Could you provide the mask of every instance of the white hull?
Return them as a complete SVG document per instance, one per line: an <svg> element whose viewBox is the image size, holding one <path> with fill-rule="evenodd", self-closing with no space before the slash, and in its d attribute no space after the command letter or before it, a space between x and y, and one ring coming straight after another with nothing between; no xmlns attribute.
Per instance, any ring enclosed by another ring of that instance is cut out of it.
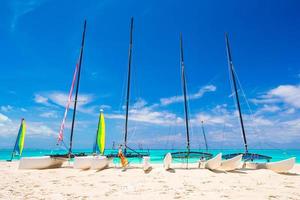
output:
<svg viewBox="0 0 300 200"><path fill-rule="evenodd" d="M19 165L19 169L44 169L57 168L61 167L63 163L68 159L64 158L55 158L48 156L41 156L39 157L24 157L20 159Z"/></svg>
<svg viewBox="0 0 300 200"><path fill-rule="evenodd" d="M290 170L294 167L296 159L295 157L292 158L276 162L274 162L266 163L266 168L275 172L280 173L288 172Z"/></svg>
<svg viewBox="0 0 300 200"><path fill-rule="evenodd" d="M251 170L260 169L266 169L266 163L260 163L250 162L246 162L243 167L246 169L253 169Z"/></svg>
<svg viewBox="0 0 300 200"><path fill-rule="evenodd" d="M78 156L80 157L75 157L74 160L73 167L76 169L80 169L85 170L91 168L91 164L93 157L94 156Z"/></svg>
<svg viewBox="0 0 300 200"><path fill-rule="evenodd" d="M150 169L151 168L150 161L150 157L149 156L145 156L144 158L143 156L143 170L146 171Z"/></svg>
<svg viewBox="0 0 300 200"><path fill-rule="evenodd" d="M209 160L205 163L205 168L208 169L213 170L217 169L221 166L222 158L222 153L220 153L213 158Z"/></svg>
<svg viewBox="0 0 300 200"><path fill-rule="evenodd" d="M225 171L232 171L240 167L242 158L242 154L237 156L236 156L230 159L222 161L221 164L220 170L221 169Z"/></svg>
<svg viewBox="0 0 300 200"><path fill-rule="evenodd" d="M94 156L91 161L91 169L96 170L101 170L106 168L107 166L108 168L109 162L109 161L107 157L105 156Z"/></svg>
<svg viewBox="0 0 300 200"><path fill-rule="evenodd" d="M167 153L164 159L163 163L165 170L169 170L171 167L172 160L172 156L171 153Z"/></svg>

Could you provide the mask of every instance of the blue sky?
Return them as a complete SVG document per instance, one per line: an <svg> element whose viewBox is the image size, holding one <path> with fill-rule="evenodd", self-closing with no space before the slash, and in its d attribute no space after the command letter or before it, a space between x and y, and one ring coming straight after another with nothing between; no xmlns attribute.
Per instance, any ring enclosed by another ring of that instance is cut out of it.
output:
<svg viewBox="0 0 300 200"><path fill-rule="evenodd" d="M141 144L148 148L161 148L184 147L185 137L181 91L179 53L179 33L183 32L186 72L188 84L192 144L193 147L204 147L201 131L201 120L204 120L210 148L242 148L242 141L238 118L231 92L225 47L224 32L229 32L234 64L242 87L239 91L243 97L243 90L246 98L241 98L250 148L299 148L300 142L300 100L300 62L299 58L300 46L300 32L299 1L284 1L181 1L176 0L164 1L78 1L32 0L24 1L8 0L3 2L0 11L0 36L1 40L0 61L0 148L9 148L13 146L21 117L26 118L28 129L25 148L55 148L56 139L62 119L74 68L79 52L83 21L87 18L87 33L80 88L80 102L75 131L74 148L91 148L96 130L98 114L100 107L104 109L107 128L107 143L109 148L114 140L117 144L123 140L125 86L127 67L130 16L135 18L134 34L132 86L129 129L130 146ZM68 140L71 115L69 115L65 135ZM252 110L248 109L247 102Z"/></svg>

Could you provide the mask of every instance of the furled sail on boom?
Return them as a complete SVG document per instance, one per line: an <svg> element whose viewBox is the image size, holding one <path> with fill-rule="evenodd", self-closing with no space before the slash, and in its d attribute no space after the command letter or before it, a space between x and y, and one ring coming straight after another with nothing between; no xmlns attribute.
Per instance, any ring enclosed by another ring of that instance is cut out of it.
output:
<svg viewBox="0 0 300 200"><path fill-rule="evenodd" d="M94 146L93 153L100 153L102 155L104 154L105 146L105 121L103 111L101 108L100 112L98 124L98 127L96 136L96 140Z"/></svg>

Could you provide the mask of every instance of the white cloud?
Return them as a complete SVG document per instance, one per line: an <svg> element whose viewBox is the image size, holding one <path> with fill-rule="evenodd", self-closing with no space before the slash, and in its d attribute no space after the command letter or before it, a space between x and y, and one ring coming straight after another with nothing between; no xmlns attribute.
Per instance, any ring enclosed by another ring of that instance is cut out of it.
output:
<svg viewBox="0 0 300 200"><path fill-rule="evenodd" d="M11 10L13 11L13 15L11 23L11 28L13 31L18 22L19 18L28 13L32 12L45 2L47 1L45 0L27 0L25 1L13 0L8 1L10 2Z"/></svg>
<svg viewBox="0 0 300 200"><path fill-rule="evenodd" d="M102 105L101 104L100 109L106 110L110 110L111 108L111 106L109 105Z"/></svg>
<svg viewBox="0 0 300 200"><path fill-rule="evenodd" d="M274 105L268 105L266 104L262 106L264 107L260 109L259 112L260 113L268 112L272 113L280 111L282 109L278 106Z"/></svg>
<svg viewBox="0 0 300 200"><path fill-rule="evenodd" d="M5 106L1 106L0 110L3 112L8 112L13 110L13 107L9 105Z"/></svg>
<svg viewBox="0 0 300 200"><path fill-rule="evenodd" d="M35 102L40 104L49 105L48 100L49 99L41 95L37 94L34 95L34 100Z"/></svg>
<svg viewBox="0 0 300 200"><path fill-rule="evenodd" d="M268 119L261 117L254 117L252 118L248 116L249 118L248 120L250 121L246 124L249 126L259 127L260 126L270 126L274 125L274 121L272 121Z"/></svg>
<svg viewBox="0 0 300 200"><path fill-rule="evenodd" d="M251 99L250 100L251 102L255 104L264 104L279 103L280 101L280 99L276 98L271 98L266 96L262 96L257 98Z"/></svg>
<svg viewBox="0 0 300 200"><path fill-rule="evenodd" d="M183 122L182 118L175 116L177 115L167 111L158 111L154 110L152 106L147 106L147 102L143 99L139 99L129 110L129 120L133 121L146 123L155 124L163 126L177 125ZM115 119L123 119L125 118L124 114L106 114L106 118Z"/></svg>
<svg viewBox="0 0 300 200"><path fill-rule="evenodd" d="M174 134L164 133L166 134L158 133L161 135L158 137L154 137L148 138L138 139L134 141L135 144L139 144L152 146L153 144L156 145L160 145L158 146L164 145L165 148L168 148L168 146L166 146L166 143L170 142L178 144L179 143L183 143L185 142L185 138L186 136L181 133Z"/></svg>
<svg viewBox="0 0 300 200"><path fill-rule="evenodd" d="M283 103L298 109L300 108L300 100L299 102L300 96L300 86L298 85L281 85L269 91L264 95L263 95L258 98L250 100L254 103L258 104L265 103L263 104L269 103L267 104L276 103Z"/></svg>
<svg viewBox="0 0 300 200"><path fill-rule="evenodd" d="M40 114L41 117L46 118L57 118L58 116L57 112L53 111L46 111L48 112L44 112Z"/></svg>
<svg viewBox="0 0 300 200"><path fill-rule="evenodd" d="M281 85L274 89L273 89L268 92L268 96L272 97L276 97L280 99L284 102L296 108L300 108L300 100L299 102L300 96L300 86L288 85Z"/></svg>
<svg viewBox="0 0 300 200"><path fill-rule="evenodd" d="M19 109L23 112L27 112L27 109L23 108Z"/></svg>
<svg viewBox="0 0 300 200"><path fill-rule="evenodd" d="M65 108L66 105L68 100L68 95L69 94L61 92L56 91L52 92L48 92L40 94L35 94L35 99L34 97L35 102L43 105L50 106L59 106ZM94 100L94 95L90 94L80 94L78 95L77 104L77 110L84 113L94 113L96 108L98 108L95 106L86 106L89 104ZM73 109L74 105L74 100L75 98L73 94L72 99L72 101L70 105L70 109Z"/></svg>
<svg viewBox="0 0 300 200"><path fill-rule="evenodd" d="M6 122L11 120L5 115L1 113L0 114L0 122Z"/></svg>
<svg viewBox="0 0 300 200"><path fill-rule="evenodd" d="M25 120L27 129L26 134L28 136L40 137L57 136L57 134L52 128L51 129L49 124L46 124L42 122L34 122ZM20 120L12 120L5 116L0 113L0 136L5 137L16 136L18 132L18 130L20 126Z"/></svg>
<svg viewBox="0 0 300 200"><path fill-rule="evenodd" d="M46 136L57 137L57 131L55 131L47 125L43 123L39 122L27 122L27 135L30 136L39 136L41 137Z"/></svg>
<svg viewBox="0 0 300 200"><path fill-rule="evenodd" d="M205 113L200 113L196 115L195 118L191 119L191 124L192 122L193 126L201 126L201 122L203 121L206 125L223 125L227 126L232 127L232 124L230 123L231 119L229 115L213 115Z"/></svg>
<svg viewBox="0 0 300 200"><path fill-rule="evenodd" d="M296 110L295 108L292 108L285 110L285 113L288 114L293 114L297 111Z"/></svg>
<svg viewBox="0 0 300 200"><path fill-rule="evenodd" d="M207 85L200 88L198 92L190 95L188 95L189 100L193 100L201 98L205 93L212 92L216 91L216 86L212 85ZM164 98L160 99L160 102L162 106L164 106L175 103L183 102L183 97L182 95L180 96L175 96L167 98Z"/></svg>

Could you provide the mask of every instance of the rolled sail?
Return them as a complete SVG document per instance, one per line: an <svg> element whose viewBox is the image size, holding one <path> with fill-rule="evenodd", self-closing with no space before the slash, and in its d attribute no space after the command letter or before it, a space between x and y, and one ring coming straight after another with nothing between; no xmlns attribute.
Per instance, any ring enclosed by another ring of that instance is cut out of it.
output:
<svg viewBox="0 0 300 200"><path fill-rule="evenodd" d="M98 123L98 127L97 132L95 145L94 149L94 153L95 153L99 152L102 156L104 154L105 146L105 121L104 117L103 110L100 110L99 120Z"/></svg>

